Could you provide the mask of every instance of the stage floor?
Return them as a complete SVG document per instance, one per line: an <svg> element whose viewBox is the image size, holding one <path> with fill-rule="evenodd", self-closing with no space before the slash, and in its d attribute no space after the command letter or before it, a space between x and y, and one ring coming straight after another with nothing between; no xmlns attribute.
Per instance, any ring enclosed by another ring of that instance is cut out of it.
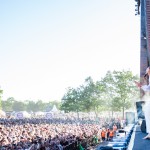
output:
<svg viewBox="0 0 150 150"><path fill-rule="evenodd" d="M136 126L136 128L133 133L134 135L135 133L135 137L133 143L133 148L131 149L128 150L150 150L150 140L144 140L143 137L144 137L148 134L144 133L142 133L139 126Z"/></svg>

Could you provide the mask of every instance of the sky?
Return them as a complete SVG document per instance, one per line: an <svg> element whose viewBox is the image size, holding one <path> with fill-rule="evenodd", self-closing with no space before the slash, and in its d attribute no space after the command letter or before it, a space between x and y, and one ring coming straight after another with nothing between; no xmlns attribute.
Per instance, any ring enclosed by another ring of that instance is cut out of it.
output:
<svg viewBox="0 0 150 150"><path fill-rule="evenodd" d="M96 81L101 80L108 70L112 71L131 70L135 75L139 74L140 66L140 17L135 15L135 0L20 0L0 0L0 87L3 91L2 99L5 100L10 97L14 97L15 99L20 101L29 100L41 100L45 101L56 100L60 100L66 92L67 88L71 87L75 88L83 84L85 79L90 76Z"/></svg>

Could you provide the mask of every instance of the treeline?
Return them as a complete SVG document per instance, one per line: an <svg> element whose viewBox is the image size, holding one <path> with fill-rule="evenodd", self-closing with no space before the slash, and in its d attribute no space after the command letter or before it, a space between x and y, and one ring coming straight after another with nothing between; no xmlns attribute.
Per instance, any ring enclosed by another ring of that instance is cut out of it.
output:
<svg viewBox="0 0 150 150"><path fill-rule="evenodd" d="M139 96L139 91L137 87L135 85L134 81L139 79L138 77L133 75L131 71L126 71L122 70L124 71L114 71L112 72L108 71L105 76L104 78L103 78L99 81L94 82L92 78L90 77L86 78L84 84L76 88L68 88L67 92L66 93L62 99L63 101L61 107L61 109L66 111L67 112L73 111L78 113L78 112L82 111L83 112L88 112L93 111L97 113L101 111L111 111L113 116L113 112L122 111L123 117L124 118L124 111L134 106L134 100L136 100Z"/></svg>
<svg viewBox="0 0 150 150"><path fill-rule="evenodd" d="M12 97L9 98L5 101L2 100L1 102L2 110L7 111L5 112L20 111L26 111L30 112L33 111L31 112L44 111L49 111L53 108L54 104L57 108L60 108L60 102L55 101L45 102L41 101L43 100L39 100L35 102L35 101L28 100L21 102L23 101L18 101L16 100Z"/></svg>
<svg viewBox="0 0 150 150"><path fill-rule="evenodd" d="M124 111L127 109L131 108L134 104L134 100L135 100L140 97L139 96L139 92L140 93L134 82L135 80L139 80L138 76L133 75L131 71L126 71L122 70L124 71L114 71L112 72L108 71L104 77L99 81L94 82L92 78L90 77L86 78L84 83L78 87L76 88L69 87L63 97L61 102L56 101L44 102L41 100L36 101L31 101L27 100L23 102L22 101L18 101L13 98L9 98L5 101L1 100L1 104L0 105L4 111L21 111L23 110L36 112L37 111L50 111L54 104L59 109L63 110L66 112L87 112L94 111L96 114L101 111L111 111L113 116L113 112L122 111L124 118ZM0 94L1 95L2 94L2 90L1 89Z"/></svg>

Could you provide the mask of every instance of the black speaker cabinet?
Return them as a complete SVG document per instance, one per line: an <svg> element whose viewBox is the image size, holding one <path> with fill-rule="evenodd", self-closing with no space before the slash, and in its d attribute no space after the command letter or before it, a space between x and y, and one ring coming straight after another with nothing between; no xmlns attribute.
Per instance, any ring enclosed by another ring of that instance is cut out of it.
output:
<svg viewBox="0 0 150 150"><path fill-rule="evenodd" d="M146 133L146 121L144 119L141 124L141 131L145 133Z"/></svg>

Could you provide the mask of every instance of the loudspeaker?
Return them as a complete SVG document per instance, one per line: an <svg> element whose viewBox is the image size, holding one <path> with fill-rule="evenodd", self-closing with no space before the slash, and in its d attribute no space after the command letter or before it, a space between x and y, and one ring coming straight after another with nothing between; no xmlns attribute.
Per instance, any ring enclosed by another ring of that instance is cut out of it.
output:
<svg viewBox="0 0 150 150"><path fill-rule="evenodd" d="M144 119L141 124L141 131L145 133L146 133L146 121Z"/></svg>
<svg viewBox="0 0 150 150"><path fill-rule="evenodd" d="M145 116L143 111L142 108L145 103L145 101L140 101L136 102L137 115L138 119L145 119Z"/></svg>

